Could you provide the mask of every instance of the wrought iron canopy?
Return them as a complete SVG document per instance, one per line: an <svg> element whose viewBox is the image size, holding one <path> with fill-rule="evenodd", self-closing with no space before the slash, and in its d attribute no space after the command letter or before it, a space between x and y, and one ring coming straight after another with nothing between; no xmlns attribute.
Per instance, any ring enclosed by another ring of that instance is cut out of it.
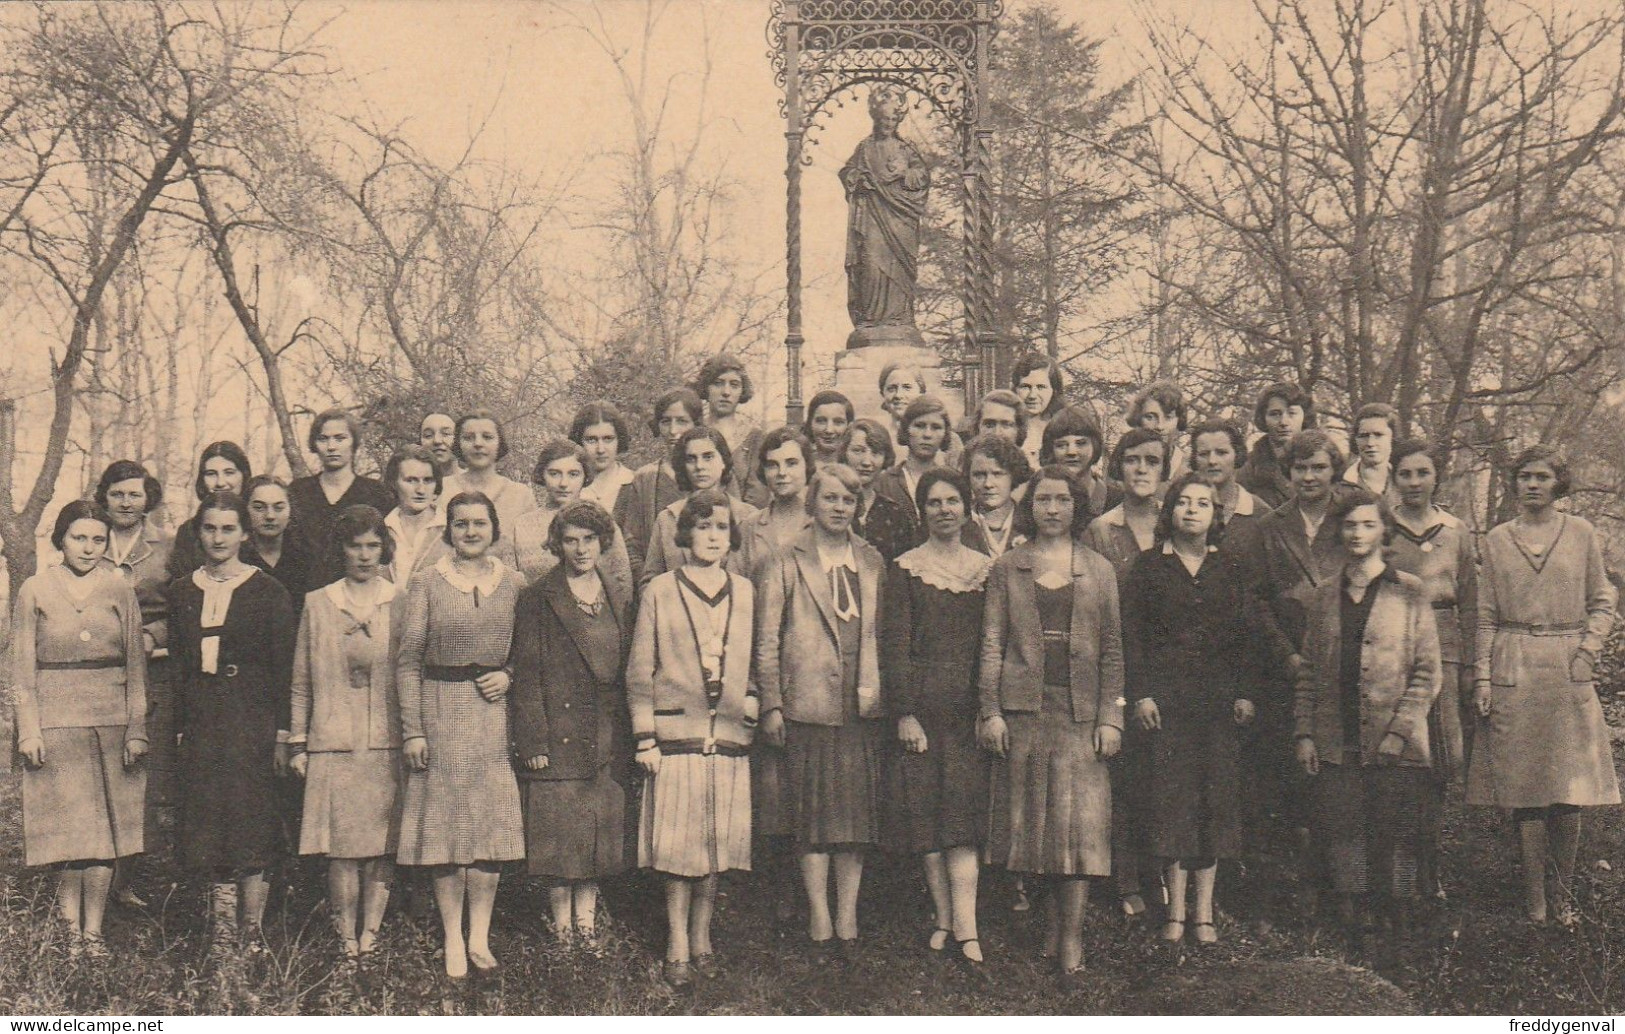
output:
<svg viewBox="0 0 1625 1034"><path fill-rule="evenodd" d="M981 68L1003 7L1003 0L774 0L768 30L776 82L783 89L794 72L802 120L813 129L826 104L845 89L867 82L892 82L921 94L950 123L963 129L977 124L979 117L979 88L985 69ZM797 46L786 47L786 32L794 26ZM786 100L780 99L781 115L786 113Z"/></svg>

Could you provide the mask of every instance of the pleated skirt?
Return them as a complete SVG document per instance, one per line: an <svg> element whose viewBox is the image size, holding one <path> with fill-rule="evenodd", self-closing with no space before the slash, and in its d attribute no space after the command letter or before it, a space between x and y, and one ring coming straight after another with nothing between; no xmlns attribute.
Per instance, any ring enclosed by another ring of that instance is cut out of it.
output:
<svg viewBox="0 0 1625 1034"><path fill-rule="evenodd" d="M625 836L626 792L605 767L589 780L527 780L520 783L524 817L527 873L560 880L595 880L621 873L627 868Z"/></svg>
<svg viewBox="0 0 1625 1034"><path fill-rule="evenodd" d="M23 768L22 785L25 863L33 867L61 862L112 859L144 852L145 767L125 768L123 758L126 728L116 727L53 728L42 730L46 763L38 769Z"/></svg>
<svg viewBox="0 0 1625 1034"><path fill-rule="evenodd" d="M663 755L657 776L645 780L639 833L638 866L682 877L702 877L731 870L751 869L751 782L749 758L698 754Z"/></svg>
<svg viewBox="0 0 1625 1034"><path fill-rule="evenodd" d="M839 726L786 722L785 784L793 834L800 850L872 845L880 843L879 814L883 721L854 718Z"/></svg>
<svg viewBox="0 0 1625 1034"><path fill-rule="evenodd" d="M395 854L399 839L403 775L399 750L385 748L354 751L316 752L308 754L299 848L301 855L322 855L343 859L363 859Z"/></svg>
<svg viewBox="0 0 1625 1034"><path fill-rule="evenodd" d="M1092 743L1093 724L1072 721L1069 707L1060 706L1037 713L1013 713L1006 716L1010 739L1009 759L995 770L988 861L1018 872L1071 876L1105 876L1111 874L1111 783L1107 764L1096 756ZM1047 708L1052 696L1069 692L1045 688Z"/></svg>
<svg viewBox="0 0 1625 1034"><path fill-rule="evenodd" d="M927 750L917 755L893 747L890 787L885 803L888 829L885 840L890 849L924 854L956 847L981 847L986 834L989 785L988 756L976 745L974 720L923 714L916 716L926 734Z"/></svg>
<svg viewBox="0 0 1625 1034"><path fill-rule="evenodd" d="M398 861L408 865L455 865L518 860L526 856L518 785L511 766L506 702L485 702L471 681L445 682L425 678L422 691L429 703L424 709L430 764L425 772L409 772L405 788Z"/></svg>

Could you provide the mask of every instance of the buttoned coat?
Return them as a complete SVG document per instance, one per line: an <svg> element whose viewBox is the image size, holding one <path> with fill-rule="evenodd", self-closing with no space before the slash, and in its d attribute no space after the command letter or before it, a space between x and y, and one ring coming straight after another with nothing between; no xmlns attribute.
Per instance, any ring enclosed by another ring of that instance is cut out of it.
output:
<svg viewBox="0 0 1625 1034"><path fill-rule="evenodd" d="M603 596L621 631L614 655L588 656L582 649L581 631L588 620L569 589L567 568L561 563L519 594L511 662L514 675L510 693L511 729L518 759L547 756L549 765L540 771L518 770L521 780L589 780L603 767L628 761L630 744L612 737L612 742L600 743L600 687L606 683L623 688L626 660L633 639L630 584L605 576ZM612 726L624 726L623 714L611 715Z"/></svg>
<svg viewBox="0 0 1625 1034"><path fill-rule="evenodd" d="M1327 577L1309 597L1305 641L1306 664L1298 676L1294 710L1294 731L1297 738L1311 737L1322 761L1374 764L1384 735L1394 732L1404 740L1404 747L1393 763L1411 767L1429 767L1432 761L1426 717L1440 689L1441 674L1439 641L1431 602L1420 579L1387 566L1366 590L1377 594L1372 603L1361 647L1360 704L1360 743L1344 743L1340 680L1342 639L1341 620L1342 575Z"/></svg>
<svg viewBox="0 0 1625 1034"><path fill-rule="evenodd" d="M162 648L167 642L167 606L166 589L171 578L167 569L173 542L172 537L154 523L150 515L143 519L141 534L122 561L114 561L109 550L99 561L99 566L120 572L133 588L140 606L143 630L151 636L155 645Z"/></svg>
<svg viewBox="0 0 1625 1034"><path fill-rule="evenodd" d="M839 640L829 575L822 567L814 531L808 531L774 563L763 565L758 571L757 606L756 676L761 689L763 713L780 708L786 720L827 726L844 725L844 692ZM860 638L858 687L870 693L860 693L859 717L879 717L883 712L878 654L878 635L882 581L885 563L879 552L854 534L848 535L858 572Z"/></svg>
<svg viewBox="0 0 1625 1034"><path fill-rule="evenodd" d="M386 656L370 668L368 720L365 742L356 742L352 727L352 712L347 696L349 673L343 642L345 627L350 620L334 600L334 584L306 594L298 628L291 679L291 732L293 741L303 740L311 753L398 748L401 744L399 699L396 688L395 665L407 593L400 591L374 614L369 634L383 639L389 644Z"/></svg>
<svg viewBox="0 0 1625 1034"><path fill-rule="evenodd" d="M1308 601L1315 589L1336 577L1344 558L1334 521L1324 519L1312 543L1308 538L1297 502L1290 501L1264 515L1226 530L1223 549L1226 556L1241 565L1252 602L1249 615L1255 637L1276 672L1286 678L1288 658L1300 653Z"/></svg>
<svg viewBox="0 0 1625 1034"><path fill-rule="evenodd" d="M979 692L982 717L1011 712L1038 712L1044 689L1044 642L1034 574L1037 544L1029 542L1016 547L995 562L989 576L982 637ZM1072 720L1123 729L1124 722L1124 660L1117 578L1110 562L1088 547L1074 542L1071 569L1074 596L1070 632Z"/></svg>

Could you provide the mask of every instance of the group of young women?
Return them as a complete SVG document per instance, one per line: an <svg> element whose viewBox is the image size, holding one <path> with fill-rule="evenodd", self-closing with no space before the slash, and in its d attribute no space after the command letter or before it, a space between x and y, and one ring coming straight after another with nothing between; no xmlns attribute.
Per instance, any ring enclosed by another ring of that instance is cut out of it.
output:
<svg viewBox="0 0 1625 1034"><path fill-rule="evenodd" d="M1304 895L1326 890L1356 932L1385 917L1402 931L1420 896L1442 894L1436 848L1445 789L1465 771L1467 802L1511 809L1522 841L1527 914L1575 921L1572 879L1581 808L1620 800L1591 674L1616 603L1592 526L1556 506L1570 485L1562 457L1536 446L1508 470L1520 513L1488 535L1479 565L1470 529L1434 501L1442 467L1421 443L1393 444L1394 412L1367 406L1354 420L1357 464L1316 424L1313 401L1294 385L1271 385L1257 402L1257 442L1229 421L1188 422L1178 387L1158 382L1139 394L1110 455L1092 412L1063 402L1059 369L1041 357L1024 360L957 432L919 370L887 368L878 384L891 425L864 418L836 391L814 396L803 427L753 428L738 410L753 390L743 364L724 354L652 407L661 459L631 471L627 422L606 402L581 407L566 436L541 448L527 487L496 472L509 442L492 413L430 414L375 481L353 470L361 428L341 409L317 415L308 442L321 471L291 484L252 472L240 447L215 442L199 461L197 511L172 542L150 520L163 492L141 465L121 460L58 515L51 541L63 557L18 589L12 647L28 864L59 868L58 914L77 950L102 955L104 907L128 860L147 846L150 754L171 751L181 862L210 876L213 943L256 949L270 869L288 849L328 858L328 901L346 957L373 954L397 863L431 872L450 980L499 967L489 935L501 871L516 866L548 881L551 927L561 940L595 942L598 883L637 866L662 876L669 932L663 977L677 987L720 971L711 929L720 873L757 868L785 884L796 860L811 943L836 960L854 956L865 858L882 846L918 856L934 912L922 948L981 965L976 896L983 864L1008 869L1047 912L1043 952L1067 980L1080 973L1089 883L1107 876L1130 916L1161 900L1163 941L1216 942L1216 864L1260 847L1275 819L1298 831Z"/></svg>

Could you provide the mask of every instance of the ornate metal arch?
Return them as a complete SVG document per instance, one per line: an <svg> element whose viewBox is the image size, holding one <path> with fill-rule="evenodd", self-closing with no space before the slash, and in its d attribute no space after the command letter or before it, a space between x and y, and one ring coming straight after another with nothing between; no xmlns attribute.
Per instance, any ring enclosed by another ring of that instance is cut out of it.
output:
<svg viewBox="0 0 1625 1034"><path fill-rule="evenodd" d="M810 159L805 150L828 113L828 103L848 88L868 83L892 82L926 98L938 114L959 130L965 240L963 290L968 336L975 342L981 361L980 380L991 377L997 357L992 317L991 208L987 179L991 131L986 127L982 89L1003 0L774 0L767 30L776 83L784 90L779 106L787 126L787 357L789 380L788 418L792 423L800 421L801 276L800 261L800 170Z"/></svg>

